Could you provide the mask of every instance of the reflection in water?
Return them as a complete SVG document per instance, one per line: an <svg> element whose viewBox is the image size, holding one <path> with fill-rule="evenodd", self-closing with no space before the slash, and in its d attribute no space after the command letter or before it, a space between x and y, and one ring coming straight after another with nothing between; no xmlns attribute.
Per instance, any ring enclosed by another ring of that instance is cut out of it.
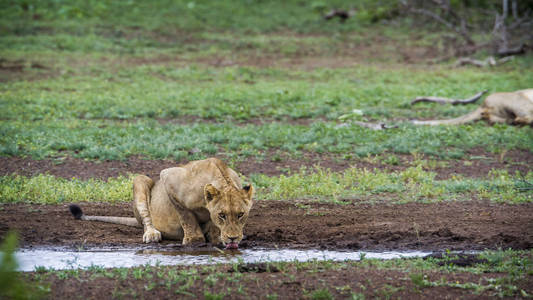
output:
<svg viewBox="0 0 533 300"><path fill-rule="evenodd" d="M333 260L337 261L350 260L359 260L362 255L366 258L387 259L415 257L422 257L431 254L431 252L410 251L406 252L358 252L321 250L263 249L222 250L214 248L210 250L188 251L171 250L173 251L126 249L128 250L93 249L89 251L65 251L65 249L35 249L21 250L16 253L20 271L32 271L38 266L55 269L84 268L92 266L100 266L108 268L119 267L130 267L148 264L153 265L184 265L230 263L241 261L247 263L285 261Z"/></svg>

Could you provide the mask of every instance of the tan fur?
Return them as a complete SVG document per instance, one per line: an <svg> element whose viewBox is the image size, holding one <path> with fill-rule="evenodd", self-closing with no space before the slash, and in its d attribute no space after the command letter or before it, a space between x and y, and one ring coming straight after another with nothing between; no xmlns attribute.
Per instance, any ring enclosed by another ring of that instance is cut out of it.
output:
<svg viewBox="0 0 533 300"><path fill-rule="evenodd" d="M205 160L193 161L183 166L165 169L160 174L160 180L154 183L149 177L142 175L135 177L133 181L133 210L135 218L123 218L117 222L117 217L102 217L82 216L86 220L94 220L136 226L144 225L143 243L158 242L164 239L182 240L182 244L201 243L208 241L214 244L239 243L243 237L243 229L252 205L253 187L249 186L243 189L238 174L218 159L210 158Z"/></svg>
<svg viewBox="0 0 533 300"><path fill-rule="evenodd" d="M488 96L480 107L468 114L454 119L445 120L413 121L414 124L421 125L432 125L449 124L453 125L466 123L483 119L491 123L506 123L516 125L529 125L533 126L533 89L526 89L513 92L503 93L494 93Z"/></svg>

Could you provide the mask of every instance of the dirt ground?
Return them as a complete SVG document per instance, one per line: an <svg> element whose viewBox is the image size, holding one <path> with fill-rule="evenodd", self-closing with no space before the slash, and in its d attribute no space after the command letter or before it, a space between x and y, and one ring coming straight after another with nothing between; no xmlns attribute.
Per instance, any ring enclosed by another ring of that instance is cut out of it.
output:
<svg viewBox="0 0 533 300"><path fill-rule="evenodd" d="M106 179L129 173L145 174L153 178L158 178L160 171L166 168L177 165L186 161L179 162L168 160L148 160L137 156L133 156L124 161L90 161L69 157L54 159L34 160L30 158L10 157L0 157L0 176L14 174L29 176L45 173L65 178L77 178L85 180L91 178ZM313 153L303 153L299 158L292 158L285 155L278 155L273 151L265 154L265 159L261 161L251 158L237 163L234 168L246 176L257 173L273 176L297 171L303 166L312 167L316 165L335 171L341 171L352 166L360 168L374 169L375 168L390 171L403 170L413 164L413 157L409 155L399 155L399 165L393 165L356 158L348 159L343 159L330 153L319 154ZM532 170L533 160L533 153L525 150L510 150L503 155L487 152L480 148L468 150L463 159L443 161L445 165L426 169L437 173L436 179L447 179L455 175L460 175L473 178L486 177L491 169L506 170L513 174L517 171L524 175ZM280 158L274 160L275 155ZM223 156L219 158L226 160ZM427 157L423 159L433 159ZM468 159L472 157L476 159Z"/></svg>
<svg viewBox="0 0 533 300"><path fill-rule="evenodd" d="M474 201L427 204L413 203L396 205L380 204L371 205L358 203L345 205L295 201L256 201L244 231L245 238L241 243L241 248L258 247L274 248L279 247L304 248L382 250L390 249L453 250L500 248L529 249L533 246L533 204L505 205ZM98 222L78 221L70 215L67 204L59 205L4 204L0 206L0 238L10 230L16 230L19 234L22 247L49 246L89 247L94 246L142 246L142 229ZM81 203L86 215L132 216L130 204L109 204ZM181 248L178 241L166 241L160 247Z"/></svg>
<svg viewBox="0 0 533 300"><path fill-rule="evenodd" d="M471 289L442 286L430 287L421 287L414 284L407 273L396 270L381 270L377 268L355 266L339 269L300 269L291 266L282 272L273 266L266 270L251 271L247 264L238 270L242 273L235 274L230 266L219 266L215 270L199 271L193 284L183 291L183 283L166 285L165 277L159 278L156 272L150 274L150 280L135 279L131 274L126 280L112 279L102 276L95 276L89 273L83 274L78 277L65 279L53 276L45 282L51 285L50 299L95 299L108 298L112 294L114 298L167 299L183 298L190 299L208 299L205 293L224 295L224 299L395 299L491 299L498 291L491 290L475 292ZM492 273L479 274L456 272L424 272L428 280L435 281L441 280L458 284L467 283L482 284L486 285L488 281L500 278L502 274ZM533 276L527 276L517 287L530 295L533 285ZM216 274L223 276L212 284L207 284L209 276ZM186 267L171 267L179 272L187 272ZM319 293L320 290L327 290L330 298ZM519 297L503 297L514 300ZM358 294L359 298L351 297Z"/></svg>

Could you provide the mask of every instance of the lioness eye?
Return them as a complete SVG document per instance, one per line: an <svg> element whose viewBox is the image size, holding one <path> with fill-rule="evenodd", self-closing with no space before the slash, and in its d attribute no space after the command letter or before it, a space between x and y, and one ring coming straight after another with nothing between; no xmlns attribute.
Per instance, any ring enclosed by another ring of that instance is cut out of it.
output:
<svg viewBox="0 0 533 300"><path fill-rule="evenodd" d="M239 219L243 217L244 216L244 212L243 214L242 212L238 214L238 217Z"/></svg>
<svg viewBox="0 0 533 300"><path fill-rule="evenodd" d="M219 216L220 219L225 220L226 217L224 213L220 213Z"/></svg>

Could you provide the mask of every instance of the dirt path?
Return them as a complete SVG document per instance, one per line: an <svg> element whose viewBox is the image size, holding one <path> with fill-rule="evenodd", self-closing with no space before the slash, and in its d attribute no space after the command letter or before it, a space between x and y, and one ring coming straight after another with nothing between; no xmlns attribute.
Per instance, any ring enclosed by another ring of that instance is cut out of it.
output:
<svg viewBox="0 0 533 300"><path fill-rule="evenodd" d="M38 160L16 157L0 157L0 175L16 174L30 176L47 173L64 178L77 178L85 180L91 178L105 179L129 173L146 174L153 178L157 178L161 170L187 161L178 162L169 160L147 160L134 156L124 161L89 161L70 157L54 160L50 159ZM278 155L273 150L265 155L267 159L260 161L252 158L236 163L235 169L247 176L254 173L258 173L273 176L297 171L303 166L311 167L318 165L333 171L341 171L354 165L359 168L376 169L391 171L403 170L414 164L412 155L396 155L399 161L397 165L387 164L379 160L373 161L355 158L348 160L342 159L330 153L319 154L315 153L303 153L299 158L293 158L283 155ZM442 161L427 169L438 174L436 179L446 179L458 174L467 177L477 178L486 176L491 169L507 170L512 174L519 172L525 176L533 164L533 152L518 150L507 151L504 156L488 152L478 148L468 151L464 159ZM224 156L219 158L227 160ZM428 160L432 158L421 158Z"/></svg>
<svg viewBox="0 0 533 300"><path fill-rule="evenodd" d="M398 205L378 204L374 205L362 204L341 205L298 202L276 201L257 201L250 214L249 222L245 228L246 237L241 244L242 248L253 247L280 247L303 248L379 250L388 249L419 249L423 250L504 248L527 249L533 247L533 204L513 205L503 205L476 201L427 204L414 203ZM76 221L70 216L67 205L45 205L5 204L0 206L0 237L11 229L18 231L21 241L21 246L28 247L44 245L67 246L141 245L142 229L98 222ZM130 204L102 204L86 203L81 205L87 215L132 216ZM165 245L175 245L176 241L167 241Z"/></svg>

